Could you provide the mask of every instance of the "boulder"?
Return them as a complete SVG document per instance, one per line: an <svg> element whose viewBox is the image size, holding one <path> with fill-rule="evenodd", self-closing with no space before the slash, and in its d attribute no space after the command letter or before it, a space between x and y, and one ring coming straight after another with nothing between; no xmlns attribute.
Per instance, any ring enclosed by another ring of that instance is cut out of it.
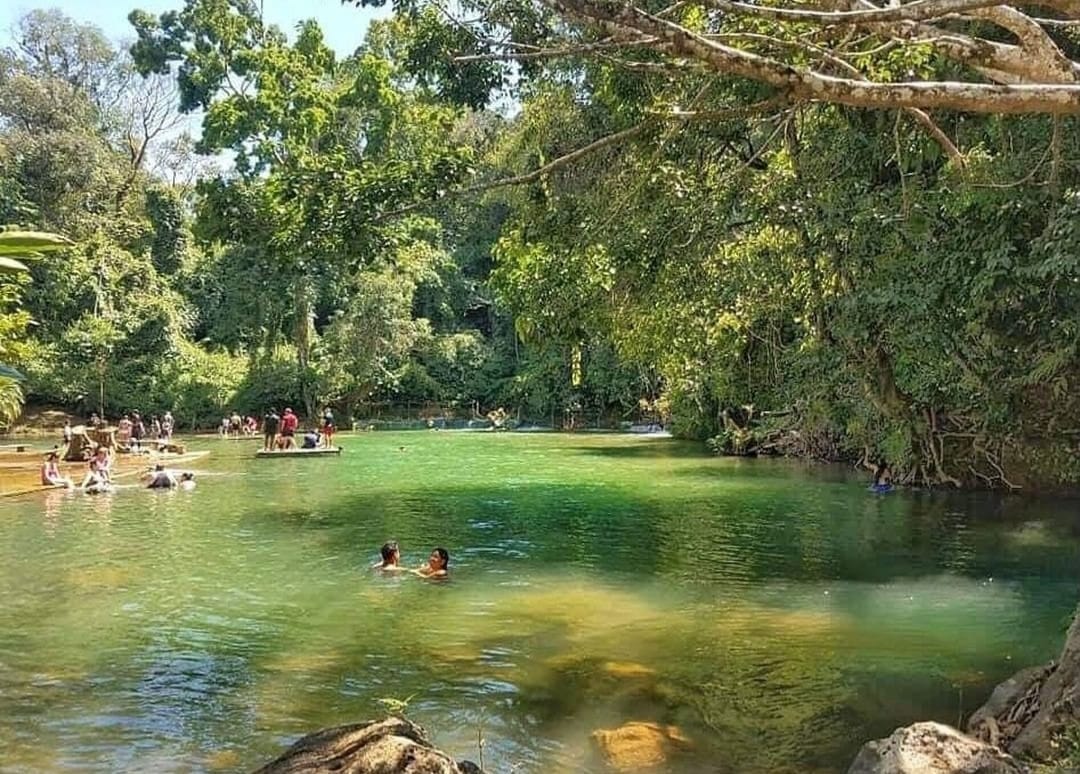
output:
<svg viewBox="0 0 1080 774"><path fill-rule="evenodd" d="M656 767L665 763L675 749L688 746L691 742L678 727L649 722L631 722L614 729L593 731L592 739L601 756L610 767L620 771L636 771Z"/></svg>
<svg viewBox="0 0 1080 774"><path fill-rule="evenodd" d="M931 722L922 722L898 729L888 738L868 742L864 745L848 770L848 774L1027 774L1030 770L999 749L942 724Z"/></svg>
<svg viewBox="0 0 1080 774"><path fill-rule="evenodd" d="M968 725L969 731L997 744L1015 755L1046 759L1054 756L1057 737L1067 728L1080 722L1080 615L1075 614L1059 659L1047 665L1021 671L997 687L986 704L973 714Z"/></svg>
<svg viewBox="0 0 1080 774"><path fill-rule="evenodd" d="M449 756L433 747L424 730L417 725L403 718L392 717L381 721L372 721L326 729L303 737L277 758L252 774L482 774L480 768L468 761L456 762Z"/></svg>
<svg viewBox="0 0 1080 774"><path fill-rule="evenodd" d="M1007 749L1030 721L1036 710L1038 695L1047 678L1053 671L1053 664L1022 670L996 687L987 702L972 714L967 723L968 733L995 746Z"/></svg>

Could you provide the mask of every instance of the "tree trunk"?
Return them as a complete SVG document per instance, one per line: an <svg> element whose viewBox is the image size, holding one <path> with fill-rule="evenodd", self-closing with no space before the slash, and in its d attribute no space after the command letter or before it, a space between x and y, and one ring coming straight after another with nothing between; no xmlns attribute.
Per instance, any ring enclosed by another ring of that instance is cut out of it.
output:
<svg viewBox="0 0 1080 774"><path fill-rule="evenodd" d="M105 380L107 369L107 365L106 361L100 361L98 366L99 386L99 417L104 421L106 416L105 411Z"/></svg>
<svg viewBox="0 0 1080 774"><path fill-rule="evenodd" d="M294 291L295 311L296 316L295 323L294 338L297 351L300 391L306 417L310 420L316 414L316 400L315 387L310 377L310 359L314 336L312 301L312 291L303 280L298 280Z"/></svg>

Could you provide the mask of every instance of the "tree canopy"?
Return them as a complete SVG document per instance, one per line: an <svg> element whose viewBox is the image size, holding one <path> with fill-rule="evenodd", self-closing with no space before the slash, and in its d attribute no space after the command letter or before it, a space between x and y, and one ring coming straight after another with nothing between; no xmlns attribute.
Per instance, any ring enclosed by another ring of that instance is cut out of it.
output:
<svg viewBox="0 0 1080 774"><path fill-rule="evenodd" d="M1079 181L1071 6L1010 7L967 0L919 0L904 5L578 2L401 2L343 57L332 52L313 20L287 32L265 24L250 0L178 0L175 11L130 14L137 39L129 52L58 13L33 12L22 21L18 43L0 57L0 221L67 234L76 246L30 264L30 280L4 277L3 350L33 399L114 413L172 409L183 425L216 425L222 413L295 405L311 416L325 403L364 422L378 415L475 417L502 406L519 420L570 427L656 421L725 453L782 453L867 464L886 458L902 479L933 484L1075 486L1080 474L1076 409L1080 304L1075 221Z"/></svg>

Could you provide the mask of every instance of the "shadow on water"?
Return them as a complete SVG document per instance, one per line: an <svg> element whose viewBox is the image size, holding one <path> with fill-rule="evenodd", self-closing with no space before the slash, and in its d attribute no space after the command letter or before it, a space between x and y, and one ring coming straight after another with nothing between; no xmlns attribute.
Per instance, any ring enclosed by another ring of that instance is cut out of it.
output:
<svg viewBox="0 0 1080 774"><path fill-rule="evenodd" d="M598 446L592 445L566 446L566 452L575 454L596 456L611 459L695 458L701 458L704 446L699 442L689 441L678 441L667 438L636 438L626 445Z"/></svg>
<svg viewBox="0 0 1080 774"><path fill-rule="evenodd" d="M352 554L358 563L377 560L377 548L385 538L401 540L410 559L419 563L436 544L450 548L456 564L476 561L511 570L516 562L682 581L743 585L750 582L839 580L878 583L946 572L981 579L991 576L1021 584L1076 579L1080 548L1074 541L1080 518L1039 519L1040 512L999 498L917 493L881 497L844 488L835 499L793 488L747 503L755 488L743 479L735 491L674 497L666 492L654 498L616 487L547 484L507 487L433 487L404 495L389 491L350 492L331 510L314 512L294 507L268 515L251 511L244 518L262 530L300 530L320 536L327 551Z"/></svg>

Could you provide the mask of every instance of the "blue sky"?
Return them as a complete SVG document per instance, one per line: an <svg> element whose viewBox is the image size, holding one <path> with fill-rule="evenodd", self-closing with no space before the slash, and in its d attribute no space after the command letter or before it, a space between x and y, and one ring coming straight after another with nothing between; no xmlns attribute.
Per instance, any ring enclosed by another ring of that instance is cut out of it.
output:
<svg viewBox="0 0 1080 774"><path fill-rule="evenodd" d="M39 0L6 0L0 3L0 47L11 43L11 30L16 20L26 12L35 8L58 8L74 19L95 24L112 40L130 39L134 36L126 17L132 9L138 8L157 13L183 7L184 0ZM264 13L268 22L277 24L293 38L294 25L300 20L314 18L318 20L329 44L340 54L349 54L362 42L367 26L372 19L389 14L387 9L375 10L342 4L339 0L264 0Z"/></svg>

